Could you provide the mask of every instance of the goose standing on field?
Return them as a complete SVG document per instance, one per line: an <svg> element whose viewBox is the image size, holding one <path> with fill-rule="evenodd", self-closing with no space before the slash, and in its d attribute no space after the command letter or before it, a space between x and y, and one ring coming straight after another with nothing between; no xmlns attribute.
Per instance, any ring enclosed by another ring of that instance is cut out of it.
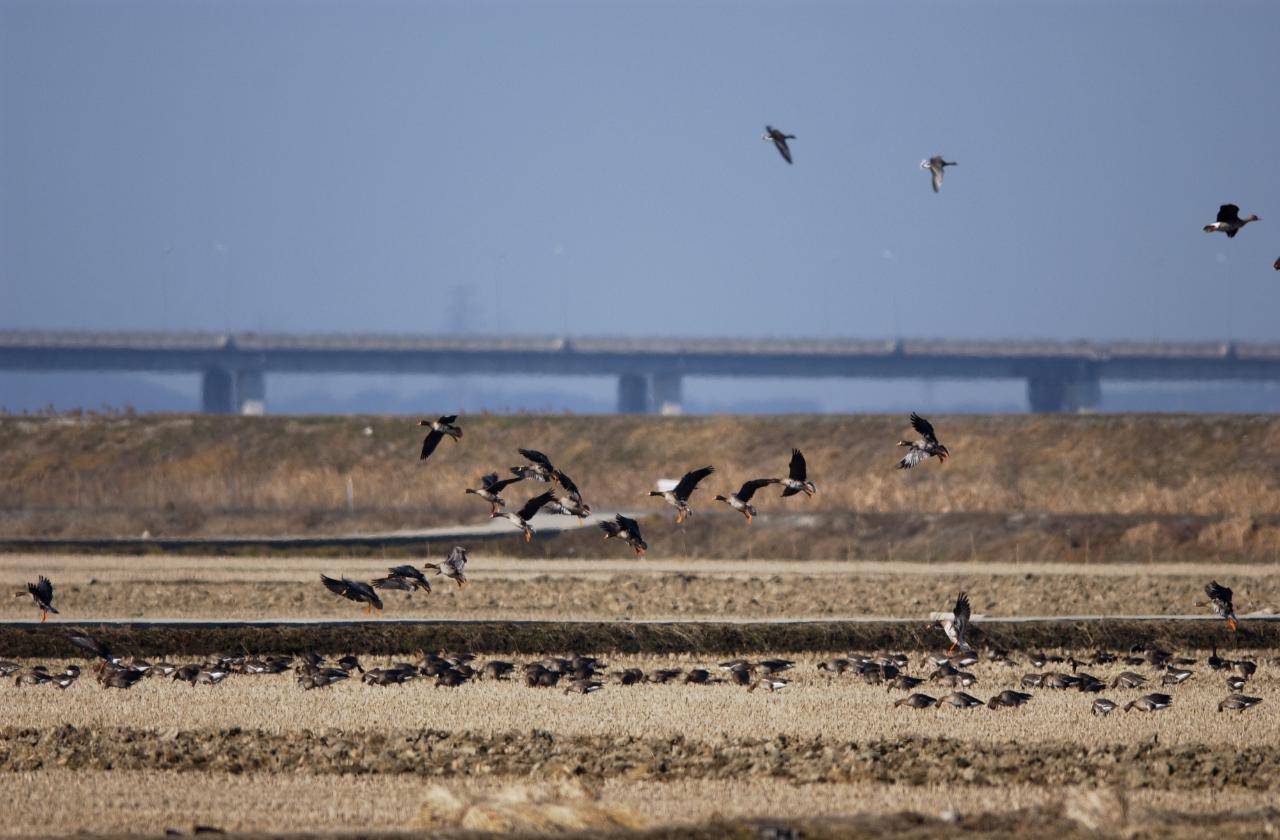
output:
<svg viewBox="0 0 1280 840"><path fill-rule="evenodd" d="M766 130L761 139L773 142L778 151L785 161L789 164L793 164L791 153L787 141L791 139L796 139L795 135L786 134L770 125L766 125Z"/></svg>
<svg viewBox="0 0 1280 840"><path fill-rule="evenodd" d="M525 542L529 542L534 532L527 522L544 506L555 499L556 491L547 491L528 500L518 512L500 511L491 511L491 518L502 518L507 520L523 531Z"/></svg>
<svg viewBox="0 0 1280 840"><path fill-rule="evenodd" d="M971 612L971 605L966 593L961 591L958 596L952 612L934 612L929 615L932 622L929 628L940 627L943 631L952 644L947 653L952 653L959 649L966 651L972 650L965 637L970 622Z"/></svg>
<svg viewBox="0 0 1280 840"><path fill-rule="evenodd" d="M714 468L710 465L687 472L672 489L650 491L648 496L661 498L677 509L676 524L681 524L691 513L689 499L691 495L697 488L698 483L714 472Z"/></svg>
<svg viewBox="0 0 1280 840"><path fill-rule="evenodd" d="M420 456L420 460L425 460L432 454L444 436L448 436L459 441L463 433L461 428L454 423L457 419L456 415L440 416L437 420L420 420L417 425L423 427L430 427L431 431L428 432L423 442Z"/></svg>
<svg viewBox="0 0 1280 840"><path fill-rule="evenodd" d="M53 594L53 584L47 577L40 575L36 583L27 582L27 592L30 596L39 610L41 615L40 622L46 621L49 614L58 614L58 610L52 606ZM22 597L24 593L19 593L14 597Z"/></svg>
<svg viewBox="0 0 1280 840"><path fill-rule="evenodd" d="M1256 214L1242 219L1239 215L1239 207L1233 204L1221 205L1215 222L1204 226L1204 232L1225 232L1228 238L1232 238L1248 223L1261 220Z"/></svg>
<svg viewBox="0 0 1280 840"><path fill-rule="evenodd" d="M433 570L438 574L454 580L460 589L469 581L465 575L465 567L469 559L466 550L459 546L454 546L449 555L441 564L426 563L425 567Z"/></svg>
<svg viewBox="0 0 1280 840"><path fill-rule="evenodd" d="M550 483L555 475L556 469L547 456L540 451L521 448L517 451L531 463L514 467L509 470L516 476L546 483Z"/></svg>
<svg viewBox="0 0 1280 840"><path fill-rule="evenodd" d="M1130 702L1124 706L1124 711L1127 712L1132 709L1136 709L1144 712L1152 712L1162 710L1170 707L1172 703L1172 699L1170 695L1159 693L1152 693L1154 694L1145 695Z"/></svg>
<svg viewBox="0 0 1280 840"><path fill-rule="evenodd" d="M1242 694L1232 694L1219 703L1217 708L1219 712L1226 710L1242 712L1262 702L1262 698L1258 697L1247 696Z"/></svg>
<svg viewBox="0 0 1280 840"><path fill-rule="evenodd" d="M1232 590L1219 584L1214 580L1205 586L1205 591L1210 600L1210 604L1215 614L1225 619L1228 626L1233 632L1237 630L1238 624L1234 611Z"/></svg>
<svg viewBox="0 0 1280 840"><path fill-rule="evenodd" d="M605 521L598 524L605 534L604 539L617 538L630 545L638 556L644 555L647 549L647 544L642 536L637 522L621 514L617 514L613 522Z"/></svg>
<svg viewBox="0 0 1280 840"><path fill-rule="evenodd" d="M930 171L932 175L932 188L935 193L939 192L943 180L945 167L957 165L956 162L946 162L942 156L935 156L928 159L922 160L920 166L922 170Z"/></svg>
<svg viewBox="0 0 1280 840"><path fill-rule="evenodd" d="M792 496L802 492L807 496L813 496L816 492L816 485L811 481L807 479L807 466L805 458L799 449L793 448L789 466L788 477L780 481L784 486L782 497Z"/></svg>
<svg viewBox="0 0 1280 840"><path fill-rule="evenodd" d="M372 585L378 589L404 591L411 592L421 589L430 594L431 590L430 583L421 570L407 564L389 568L387 576L373 580Z"/></svg>
<svg viewBox="0 0 1280 840"><path fill-rule="evenodd" d="M336 594L353 601L366 603L366 612L370 613L374 608L380 612L383 608L383 602L374 589L367 583L346 578L334 579L321 574L322 581L326 588Z"/></svg>
<svg viewBox="0 0 1280 840"><path fill-rule="evenodd" d="M914 430L922 436L914 442L902 440L898 442L898 447L908 447L910 451L897 464L897 469L909 469L931 457L938 456L940 463L944 463L949 455L947 447L938 441L933 427L929 421L913 412L910 416L910 422Z"/></svg>
<svg viewBox="0 0 1280 840"><path fill-rule="evenodd" d="M782 483L782 479L767 478L763 479L755 479L745 482L737 492L727 497L720 495L715 496L715 500L724 502L737 511L743 514L748 524L752 523L754 517L757 513L755 507L750 504L750 500L759 489L774 484Z"/></svg>
<svg viewBox="0 0 1280 840"><path fill-rule="evenodd" d="M476 495L491 504L491 512L495 512L501 507L505 507L507 503L499 494L505 487L523 480L521 476L500 480L497 473L490 473L480 477L481 489L466 488L464 493Z"/></svg>

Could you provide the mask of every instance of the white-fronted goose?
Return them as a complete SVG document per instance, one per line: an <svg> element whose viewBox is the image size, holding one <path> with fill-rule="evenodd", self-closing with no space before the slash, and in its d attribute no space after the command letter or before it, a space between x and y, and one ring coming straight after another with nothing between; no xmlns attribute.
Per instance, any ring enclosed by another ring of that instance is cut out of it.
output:
<svg viewBox="0 0 1280 840"><path fill-rule="evenodd" d="M1258 697L1247 696L1242 694L1232 694L1218 704L1218 711L1220 712L1225 710L1242 712L1262 702L1262 698Z"/></svg>
<svg viewBox="0 0 1280 840"><path fill-rule="evenodd" d="M1155 693L1142 696L1130 702L1124 706L1124 711L1128 711L1134 709L1145 712L1151 712L1158 711L1169 708L1172 703L1172 699L1170 695L1159 693Z"/></svg>
<svg viewBox="0 0 1280 840"><path fill-rule="evenodd" d="M1205 591L1210 600L1210 604L1215 614L1225 619L1228 626L1234 633L1238 627L1238 622L1234 612L1232 590L1219 584L1215 580L1205 585Z"/></svg>
<svg viewBox="0 0 1280 840"><path fill-rule="evenodd" d="M53 584L47 577L40 575L36 583L27 582L27 592L41 613L41 622L46 621L49 614L58 614L58 610L52 606L53 594ZM18 593L16 597L22 597L24 593Z"/></svg>
<svg viewBox="0 0 1280 840"><path fill-rule="evenodd" d="M994 709L1002 707L1012 708L1020 706L1033 699L1033 695L1026 693L1013 690L1005 690L990 698L987 704L989 709Z"/></svg>
<svg viewBox="0 0 1280 840"><path fill-rule="evenodd" d="M498 473L490 473L481 477L480 481L481 485L480 489L466 488L464 493L476 495L491 504L491 512L495 512L501 507L505 507L507 503L499 494L505 487L523 480L522 475L507 479L499 479Z"/></svg>
<svg viewBox="0 0 1280 840"><path fill-rule="evenodd" d="M981 700L965 692L953 692L938 699L938 706L949 705L958 708L965 709L979 707L985 705Z"/></svg>
<svg viewBox="0 0 1280 840"><path fill-rule="evenodd" d="M1110 687L1115 688L1123 688L1128 689L1139 688L1147 683L1147 678L1139 674L1126 671L1119 674L1110 682Z"/></svg>
<svg viewBox="0 0 1280 840"><path fill-rule="evenodd" d="M563 471L556 469L553 474L554 482L562 489L554 494L553 501L557 508L555 512L583 519L591 515L591 507L583 499L582 495L573 480Z"/></svg>
<svg viewBox="0 0 1280 840"><path fill-rule="evenodd" d="M556 494L554 490L545 492L530 499L517 512L503 511L491 511L491 518L504 518L523 531L525 542L529 542L532 538L534 531L528 523L537 513L543 507L554 500Z"/></svg>
<svg viewBox="0 0 1280 840"><path fill-rule="evenodd" d="M433 570L438 574L454 580L460 589L469 581L465 575L465 567L469 559L466 549L455 545L446 559L440 564L425 563L425 567Z"/></svg>
<svg viewBox="0 0 1280 840"><path fill-rule="evenodd" d="M789 464L788 477L780 481L784 486L782 497L792 496L802 492L807 496L813 496L816 492L816 485L807 478L807 466L805 458L799 449L793 448Z"/></svg>
<svg viewBox="0 0 1280 840"><path fill-rule="evenodd" d="M761 139L773 142L779 153L788 164L793 164L792 156L787 141L791 139L796 139L795 135L787 134L776 128L770 125L766 125L766 130Z"/></svg>
<svg viewBox="0 0 1280 840"><path fill-rule="evenodd" d="M769 485L781 483L781 479L770 478L748 480L744 483L738 492L727 497L720 495L716 495L715 500L725 502L733 509L743 514L748 524L752 523L757 512L755 507L750 504L750 500L759 489Z"/></svg>
<svg viewBox="0 0 1280 840"><path fill-rule="evenodd" d="M687 472L671 489L650 491L648 496L661 498L677 509L676 524L681 524L691 513L689 502L690 496L697 488L698 483L714 472L714 467L709 465Z"/></svg>
<svg viewBox="0 0 1280 840"><path fill-rule="evenodd" d="M920 434L921 438L915 441L900 440L897 446L910 448L908 452L897 464L897 469L909 469L932 457L938 457L940 463L944 463L949 455L947 447L938 441L933 427L929 421L913 412L910 416L910 422L915 431Z"/></svg>
<svg viewBox="0 0 1280 840"><path fill-rule="evenodd" d="M949 162L944 160L942 156L934 156L930 158L922 160L920 166L922 170L930 171L932 175L932 188L935 193L939 193L943 180L945 167L957 165L956 162Z"/></svg>
<svg viewBox="0 0 1280 840"><path fill-rule="evenodd" d="M372 585L377 589L413 592L420 589L430 593L431 589L430 583L422 571L411 565L407 564L389 568L388 575L373 580Z"/></svg>
<svg viewBox="0 0 1280 840"><path fill-rule="evenodd" d="M790 681L782 678L765 676L767 677L761 677L748 685L747 692L753 692L757 689L763 689L772 692L779 691L789 685Z"/></svg>
<svg viewBox="0 0 1280 840"><path fill-rule="evenodd" d="M529 464L512 467L510 471L516 476L546 483L550 483L554 477L556 469L547 456L540 451L521 448L517 451L531 462Z"/></svg>
<svg viewBox="0 0 1280 840"><path fill-rule="evenodd" d="M613 522L606 521L600 522L599 526L604 533L604 539L617 538L631 546L637 555L644 555L647 550L647 545L642 536L637 522L621 514L617 514Z"/></svg>
<svg viewBox="0 0 1280 840"><path fill-rule="evenodd" d="M952 612L935 612L930 614L930 619L933 623L929 627L940 627L951 643L948 653L952 653L958 649L969 651L973 650L965 638L969 624L971 615L971 605L966 593L960 592Z"/></svg>
<svg viewBox="0 0 1280 840"><path fill-rule="evenodd" d="M1248 223L1260 220L1256 214L1245 218L1239 217L1239 207L1233 204L1220 205L1215 222L1204 226L1204 232L1225 232L1228 238L1232 238Z"/></svg>
<svg viewBox="0 0 1280 840"><path fill-rule="evenodd" d="M1118 707L1116 703L1106 698L1097 698L1092 702L1091 711L1094 716L1104 716L1108 715Z"/></svg>
<svg viewBox="0 0 1280 840"><path fill-rule="evenodd" d="M896 707L905 706L916 709L922 709L931 707L937 705L938 701L931 696L921 693L913 693L908 696L895 701L893 705Z"/></svg>
<svg viewBox="0 0 1280 840"><path fill-rule="evenodd" d="M345 577L334 579L321 574L322 581L326 588L333 593L358 603L365 602L367 614L375 609L381 612L383 608L383 602L371 585L362 581L355 581Z"/></svg>
<svg viewBox="0 0 1280 840"><path fill-rule="evenodd" d="M454 423L457 419L456 415L440 416L437 420L421 420L416 424L421 427L430 427L431 431L425 436L420 453L420 460L425 460L433 453L443 437L448 436L455 440L460 440L463 433L461 428Z"/></svg>

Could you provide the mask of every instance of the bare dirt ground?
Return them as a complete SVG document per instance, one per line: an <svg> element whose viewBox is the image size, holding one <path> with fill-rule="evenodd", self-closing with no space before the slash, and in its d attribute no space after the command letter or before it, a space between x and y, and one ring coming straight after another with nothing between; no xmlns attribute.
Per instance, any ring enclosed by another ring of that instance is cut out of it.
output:
<svg viewBox="0 0 1280 840"><path fill-rule="evenodd" d="M1088 564L936 563L841 561L526 560L487 556L476 550L467 571L472 584L462 589L439 577L432 594L385 593L387 617L499 619L828 618L857 616L912 617L947 608L961 589L969 592L975 612L992 616L1205 613L1203 586L1213 576L1232 586L1239 614L1280 612L1280 568L1270 564ZM354 618L363 616L359 607L328 592L319 582L320 572L372 580L394 562L370 558L166 557L0 555L0 577L21 594L24 582L43 574L54 580L61 622L99 618L192 618L231 619ZM30 599L0 598L0 619L29 618L35 614Z"/></svg>

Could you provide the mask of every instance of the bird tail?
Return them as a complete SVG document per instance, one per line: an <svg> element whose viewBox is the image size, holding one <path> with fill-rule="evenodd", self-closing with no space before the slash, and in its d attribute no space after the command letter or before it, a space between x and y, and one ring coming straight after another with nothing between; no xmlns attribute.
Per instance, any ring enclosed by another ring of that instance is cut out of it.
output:
<svg viewBox="0 0 1280 840"><path fill-rule="evenodd" d="M45 607L47 612L54 614L59 614L59 611L51 605Z"/></svg>

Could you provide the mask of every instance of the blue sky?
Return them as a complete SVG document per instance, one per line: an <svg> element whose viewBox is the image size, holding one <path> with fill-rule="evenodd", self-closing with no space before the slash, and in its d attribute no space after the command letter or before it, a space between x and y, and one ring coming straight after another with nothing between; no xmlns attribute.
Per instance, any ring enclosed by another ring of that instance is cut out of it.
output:
<svg viewBox="0 0 1280 840"><path fill-rule="evenodd" d="M1280 291L1280 165L1275 87L1280 78L1280 2L757 3L3 2L0 20L0 327L418 332L452 328L459 311L477 332L705 335L1272 339ZM1199 231L1226 201L1263 217L1233 240ZM937 196L917 163L936 152L959 162ZM797 135L790 167L759 137L768 122Z"/></svg>

